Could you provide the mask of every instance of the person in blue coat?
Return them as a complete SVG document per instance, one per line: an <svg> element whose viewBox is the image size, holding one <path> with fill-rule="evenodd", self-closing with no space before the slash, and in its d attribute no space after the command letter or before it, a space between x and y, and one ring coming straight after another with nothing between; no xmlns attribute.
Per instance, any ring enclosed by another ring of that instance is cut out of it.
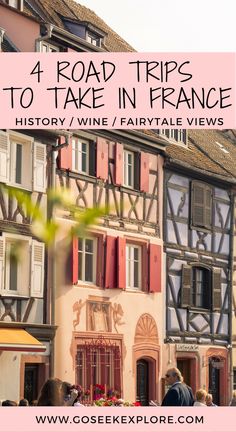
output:
<svg viewBox="0 0 236 432"><path fill-rule="evenodd" d="M167 372L165 376L166 382L169 387L169 389L164 397L162 402L162 406L193 406L194 400L192 389L183 382L183 378L181 373L179 369L175 368L170 368Z"/></svg>

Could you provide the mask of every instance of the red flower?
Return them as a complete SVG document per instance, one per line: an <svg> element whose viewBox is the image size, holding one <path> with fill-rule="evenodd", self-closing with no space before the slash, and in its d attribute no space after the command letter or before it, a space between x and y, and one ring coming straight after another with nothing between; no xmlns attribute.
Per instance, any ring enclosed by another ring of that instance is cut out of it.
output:
<svg viewBox="0 0 236 432"><path fill-rule="evenodd" d="M139 402L134 402L134 406L139 407L137 406L141 406L141 403Z"/></svg>

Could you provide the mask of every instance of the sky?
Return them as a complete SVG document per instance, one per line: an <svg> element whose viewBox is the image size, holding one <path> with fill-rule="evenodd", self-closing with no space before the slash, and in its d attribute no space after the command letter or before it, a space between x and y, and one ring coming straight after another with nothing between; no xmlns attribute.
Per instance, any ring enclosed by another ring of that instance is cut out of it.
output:
<svg viewBox="0 0 236 432"><path fill-rule="evenodd" d="M91 9L95 12L114 30L138 51L143 52L189 52L201 51L228 52L236 52L236 20L234 10L236 4L236 0L132 0L78 0L77 2Z"/></svg>

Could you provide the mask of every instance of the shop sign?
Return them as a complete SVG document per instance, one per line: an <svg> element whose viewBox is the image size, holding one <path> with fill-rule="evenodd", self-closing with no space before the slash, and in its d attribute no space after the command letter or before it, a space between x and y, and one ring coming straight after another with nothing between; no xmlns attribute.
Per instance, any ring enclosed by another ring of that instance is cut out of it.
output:
<svg viewBox="0 0 236 432"><path fill-rule="evenodd" d="M177 344L176 347L176 351L187 352L195 352L199 351L199 346L196 344Z"/></svg>

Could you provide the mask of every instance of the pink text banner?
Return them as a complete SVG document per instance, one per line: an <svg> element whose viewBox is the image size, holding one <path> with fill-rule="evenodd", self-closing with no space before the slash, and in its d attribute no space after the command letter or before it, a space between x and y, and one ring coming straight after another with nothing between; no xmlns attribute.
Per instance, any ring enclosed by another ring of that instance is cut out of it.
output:
<svg viewBox="0 0 236 432"><path fill-rule="evenodd" d="M235 91L236 85L235 54L231 53L75 53L0 53L0 127L19 129L25 128L44 129L178 129L209 128L211 129L236 128L236 104Z"/></svg>
<svg viewBox="0 0 236 432"><path fill-rule="evenodd" d="M67 408L63 407L32 407L26 408L14 407L8 408L4 407L0 407L0 412L1 424L0 428L1 432L73 432L77 431L86 432L110 432L111 430L115 432L183 432L235 432L235 407L218 407L214 408L204 407L158 407L144 407L134 408L106 407L102 408L96 407L73 407Z"/></svg>

